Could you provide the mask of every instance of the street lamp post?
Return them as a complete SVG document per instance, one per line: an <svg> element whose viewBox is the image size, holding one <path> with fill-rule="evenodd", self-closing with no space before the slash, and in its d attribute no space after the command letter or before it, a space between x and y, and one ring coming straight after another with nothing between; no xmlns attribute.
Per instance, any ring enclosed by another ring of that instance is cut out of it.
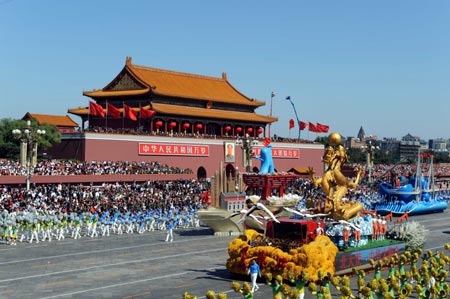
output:
<svg viewBox="0 0 450 299"><path fill-rule="evenodd" d="M287 100L291 103L292 107L293 107L297 122L298 130L298 140L300 140L300 132L301 134L300 122L295 106L293 102L290 97L291 96L287 96L286 99Z"/></svg>
<svg viewBox="0 0 450 299"><path fill-rule="evenodd" d="M367 145L366 152L367 156L366 157L366 165L368 172L368 183L371 183L372 181L372 172L374 156L375 149L378 149L378 146L374 146L370 140Z"/></svg>
<svg viewBox="0 0 450 299"><path fill-rule="evenodd" d="M256 144L257 146L257 141L251 138L249 134L247 133L243 139L238 139L236 142L237 145L241 146L241 147L243 151L243 164L245 168L245 170L248 174L251 170L251 160L253 156L253 148Z"/></svg>
<svg viewBox="0 0 450 299"><path fill-rule="evenodd" d="M21 161L22 166L26 163L26 190L30 190L31 169L36 162L31 159L36 155L37 157L37 150L39 138L46 134L45 130L37 129L32 128L30 120L27 120L27 124L24 130L16 129L12 130L13 137L20 139L21 143L21 155L20 153Z"/></svg>

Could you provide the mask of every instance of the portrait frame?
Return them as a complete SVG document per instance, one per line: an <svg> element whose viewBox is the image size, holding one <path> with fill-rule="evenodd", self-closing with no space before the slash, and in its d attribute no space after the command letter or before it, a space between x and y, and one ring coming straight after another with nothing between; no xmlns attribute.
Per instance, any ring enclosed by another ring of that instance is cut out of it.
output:
<svg viewBox="0 0 450 299"><path fill-rule="evenodd" d="M226 163L234 163L235 161L235 143L233 142L225 142L224 147L224 159Z"/></svg>

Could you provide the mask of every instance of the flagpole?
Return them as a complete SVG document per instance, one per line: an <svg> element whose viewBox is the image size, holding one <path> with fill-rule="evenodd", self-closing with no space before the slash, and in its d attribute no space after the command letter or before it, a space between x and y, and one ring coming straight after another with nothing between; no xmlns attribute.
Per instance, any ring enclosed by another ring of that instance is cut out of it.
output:
<svg viewBox="0 0 450 299"><path fill-rule="evenodd" d="M125 112L124 101L123 103L123 109L122 124L122 135L124 132L124 120Z"/></svg>
<svg viewBox="0 0 450 299"><path fill-rule="evenodd" d="M106 100L106 115L105 119L106 133L108 130L108 115L109 109L108 104L108 100Z"/></svg>
<svg viewBox="0 0 450 299"><path fill-rule="evenodd" d="M141 103L139 103L139 117L138 130L139 132L141 125L141 120L142 116L141 113L142 115L141 110Z"/></svg>
<svg viewBox="0 0 450 299"><path fill-rule="evenodd" d="M90 125L90 121L91 107L90 100L89 102L89 106L88 121L88 128L92 127Z"/></svg>
<svg viewBox="0 0 450 299"><path fill-rule="evenodd" d="M286 100L288 100L291 104L292 106L297 120L298 128L298 141L300 141L301 128L300 127L300 121L294 104L289 95L288 97L287 95Z"/></svg>

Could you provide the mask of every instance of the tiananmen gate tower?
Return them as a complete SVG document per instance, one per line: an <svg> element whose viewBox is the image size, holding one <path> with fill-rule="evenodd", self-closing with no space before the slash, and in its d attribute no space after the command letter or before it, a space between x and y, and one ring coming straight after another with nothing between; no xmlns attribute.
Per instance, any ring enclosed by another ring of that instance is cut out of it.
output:
<svg viewBox="0 0 450 299"><path fill-rule="evenodd" d="M124 68L103 88L90 91L83 91L83 95L89 98L89 106L68 109L68 113L81 118L81 130L77 132L61 132L61 143L54 146L48 153L52 158L73 159L84 161L157 161L175 167L190 168L200 177L209 177L219 170L221 164L228 169L245 169L243 159L244 155L240 140L246 138L252 140L253 150L256 155L262 147L262 141L270 124L279 120L277 117L267 116L256 113L256 109L265 105L265 102L248 97L240 92L229 82L225 72L220 78L134 65L131 57L127 57ZM284 172L296 167L314 167L320 175L322 169L321 159L324 149L324 145L305 141L272 139L273 155L276 171ZM260 162L253 158L251 171L258 172ZM226 147L233 149L233 156L227 156Z"/></svg>

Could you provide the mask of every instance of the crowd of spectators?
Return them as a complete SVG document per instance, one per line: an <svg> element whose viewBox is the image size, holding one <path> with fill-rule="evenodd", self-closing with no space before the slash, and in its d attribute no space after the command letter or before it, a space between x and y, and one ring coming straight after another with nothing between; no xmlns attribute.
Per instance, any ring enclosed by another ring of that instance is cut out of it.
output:
<svg viewBox="0 0 450 299"><path fill-rule="evenodd" d="M144 183L119 183L95 185L69 184L52 184L32 185L29 191L22 187L0 186L0 211L22 211L34 209L48 210L57 213L75 213L80 214L85 212L102 214L108 211L112 214L116 211L133 213L153 209L159 209L163 211L168 208L201 207L203 202L205 192L210 189L209 181L188 180L180 180L176 181L148 181Z"/></svg>
<svg viewBox="0 0 450 299"><path fill-rule="evenodd" d="M373 177L379 177L384 175L388 176L395 175L401 175L407 177L413 176L416 172L417 164L401 164L397 165L391 164L377 164L372 167L372 173ZM435 177L443 176L450 176L450 165L446 164L434 164L433 170ZM428 174L429 170L429 163L422 163L420 167L423 174Z"/></svg>
<svg viewBox="0 0 450 299"><path fill-rule="evenodd" d="M155 161L148 162L112 161L97 161L83 162L67 160L40 160L32 170L32 175L110 175L133 174L191 174L192 170L169 166ZM0 160L0 176L17 175L27 175L27 167L21 165L18 161L10 160Z"/></svg>

